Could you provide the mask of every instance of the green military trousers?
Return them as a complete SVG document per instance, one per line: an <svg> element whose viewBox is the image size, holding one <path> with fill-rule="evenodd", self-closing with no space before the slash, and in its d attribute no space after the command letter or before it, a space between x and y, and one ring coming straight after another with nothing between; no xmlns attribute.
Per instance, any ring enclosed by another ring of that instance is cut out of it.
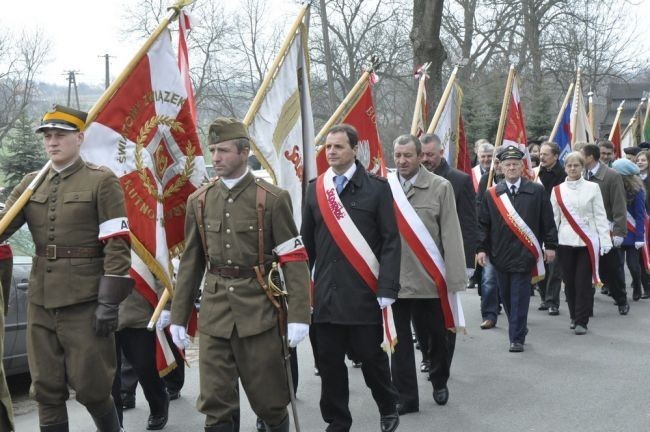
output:
<svg viewBox="0 0 650 432"><path fill-rule="evenodd" d="M93 417L100 417L114 408L111 392L116 366L116 358L114 336L99 337L94 334L93 323L97 302L89 302L55 309L48 309L32 303L28 303L27 348L30 372L32 377L32 396L38 403L40 425L45 426L67 422L66 402L69 397L68 386L75 390L77 401L84 405Z"/></svg>
<svg viewBox="0 0 650 432"><path fill-rule="evenodd" d="M11 399L7 384L2 361L3 357L4 337L4 319L5 301L9 300L4 298L3 291L4 286L9 286L11 277L11 266L12 260L0 260L0 266L3 267L8 263L9 267L8 272L3 268L0 268L0 277L3 285L0 289L0 431L14 431L13 420L13 412ZM9 277L5 277L6 273Z"/></svg>
<svg viewBox="0 0 650 432"><path fill-rule="evenodd" d="M206 415L206 427L225 422L234 422L233 418L239 411L239 380L256 415L272 426L279 425L287 415L287 406L290 400L287 376L284 364L280 335L277 328L274 327L260 334L243 338L239 337L235 327L230 339L218 338L200 332L199 349L200 393L197 403L198 410Z"/></svg>

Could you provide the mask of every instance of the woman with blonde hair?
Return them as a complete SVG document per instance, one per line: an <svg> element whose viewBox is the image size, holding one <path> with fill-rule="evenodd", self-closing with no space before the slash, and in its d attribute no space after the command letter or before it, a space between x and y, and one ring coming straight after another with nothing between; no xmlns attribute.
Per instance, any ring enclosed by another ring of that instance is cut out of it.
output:
<svg viewBox="0 0 650 432"><path fill-rule="evenodd" d="M650 192L650 177L649 173L650 163L650 151L644 150L637 155L636 163L639 168L640 172L639 176L643 182L646 192L645 206L646 208L646 218L650 212ZM650 275L646 269L645 270L642 265L641 279L644 293L641 296L642 299L646 299L650 298ZM640 260L643 264L643 259Z"/></svg>
<svg viewBox="0 0 650 432"><path fill-rule="evenodd" d="M645 244L645 188L639 175L640 173L639 167L633 162L627 159L618 159L612 163L612 168L618 172L622 177L626 194L627 208L627 223L628 231L619 251L621 255L621 262L625 257L628 268L632 277L633 300L638 301L641 297L641 276L642 270L640 262L641 250Z"/></svg>
<svg viewBox="0 0 650 432"><path fill-rule="evenodd" d="M558 231L558 257L561 267L572 328L578 336L586 334L594 296L593 284L599 284L598 269L599 256L609 252L612 247L607 218L599 186L595 183L585 180L581 175L584 169L584 158L580 152L574 151L566 156L564 166L567 176L566 181L554 187L551 199L555 221Z"/></svg>

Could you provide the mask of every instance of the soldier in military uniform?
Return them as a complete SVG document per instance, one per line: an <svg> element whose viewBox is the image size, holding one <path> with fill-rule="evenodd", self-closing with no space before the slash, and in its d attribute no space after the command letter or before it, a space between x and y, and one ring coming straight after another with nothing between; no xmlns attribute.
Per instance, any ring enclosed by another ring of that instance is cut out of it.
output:
<svg viewBox="0 0 650 432"><path fill-rule="evenodd" d="M203 289L199 319L200 342L199 351L200 391L197 408L206 415L205 432L237 432L239 407L238 380L240 379L252 408L272 432L289 431L289 419L286 407L289 402L289 391L277 321L277 313L265 291L263 280L276 256L281 264L288 293L288 325L287 338L290 346L294 347L307 335L310 321L309 298L309 275L305 252L293 220L290 198L287 192L253 176L246 166L251 146L247 127L237 119L218 118L210 127L209 144L213 165L219 178L196 191L188 198L185 231L185 250L181 258L176 289L172 303L172 324L170 329L174 342L181 348L188 344L185 328L206 267L206 281ZM294 250L288 255L282 255L288 244Z"/></svg>
<svg viewBox="0 0 650 432"><path fill-rule="evenodd" d="M66 401L69 397L68 386L75 390L77 400L87 408L100 432L116 432L120 430L117 414L110 394L116 359L113 333L117 326L119 303L131 292L133 280L127 277L130 266L129 232L122 189L116 176L108 169L91 165L80 158L80 147L83 141L86 113L57 105L44 118L36 131L42 133L45 150L52 164L26 205L20 211L0 238L2 242L27 222L36 247L29 284L27 328L27 347L33 395L38 404L41 432L68 432ZM34 180L36 173L27 175L12 192L7 202L8 209Z"/></svg>
<svg viewBox="0 0 650 432"><path fill-rule="evenodd" d="M11 399L7 384L2 361L3 357L4 337L4 318L8 311L9 289L11 284L12 274L13 255L10 247L7 243L0 245L0 281L1 285L0 292L0 431L14 431L13 420L13 412Z"/></svg>

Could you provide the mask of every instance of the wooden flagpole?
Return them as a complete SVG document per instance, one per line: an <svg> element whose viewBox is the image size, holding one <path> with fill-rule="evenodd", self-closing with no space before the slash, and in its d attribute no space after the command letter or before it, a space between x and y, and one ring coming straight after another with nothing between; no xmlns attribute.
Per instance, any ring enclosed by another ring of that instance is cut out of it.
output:
<svg viewBox="0 0 650 432"><path fill-rule="evenodd" d="M565 95L562 105L555 122L554 126L548 140L553 143L559 129L560 124L564 115L564 112L568 104L570 97L571 99L571 94L574 88L574 83L572 82L569 87Z"/></svg>
<svg viewBox="0 0 650 432"><path fill-rule="evenodd" d="M495 160L498 148L502 145L502 143L507 116L515 73L514 65L511 65L509 71L505 90L497 133L494 148L493 155L488 178L487 187L491 187L494 175L494 160Z"/></svg>
<svg viewBox="0 0 650 432"><path fill-rule="evenodd" d="M456 65L453 70L450 76L447 84L444 90L431 122L427 130L427 133L433 133L438 123L443 111L452 89L454 83L456 78L457 73L459 69L459 65Z"/></svg>
<svg viewBox="0 0 650 432"><path fill-rule="evenodd" d="M86 121L86 125L90 124L109 101L115 92L122 84L126 78L132 71L140 60L148 51L151 46L162 32L179 14L182 8L192 3L194 0L179 0L175 5L169 8L169 12L124 70L118 77L105 91L89 112ZM4 233L7 228L27 203L35 190L51 166L51 161L48 161L38 173L34 179L27 188L15 202L0 221L0 234Z"/></svg>
<svg viewBox="0 0 650 432"><path fill-rule="evenodd" d="M615 118L612 125L609 135L609 139L611 142L611 139L615 131L616 125L620 122L620 118L623 108L625 101L626 100L623 100L617 109ZM621 137L622 139L622 135L621 133Z"/></svg>
<svg viewBox="0 0 650 432"><path fill-rule="evenodd" d="M595 116L593 98L594 93L590 91L588 94L589 117L589 121L591 129L592 134L592 138L595 142L596 137L595 133L596 129L595 124Z"/></svg>
<svg viewBox="0 0 650 432"><path fill-rule="evenodd" d="M419 121L422 116L422 101L426 94L426 87L427 71L430 63L425 63L419 70L420 75L416 100L410 133L414 135L417 133ZM426 124L422 126L426 128Z"/></svg>

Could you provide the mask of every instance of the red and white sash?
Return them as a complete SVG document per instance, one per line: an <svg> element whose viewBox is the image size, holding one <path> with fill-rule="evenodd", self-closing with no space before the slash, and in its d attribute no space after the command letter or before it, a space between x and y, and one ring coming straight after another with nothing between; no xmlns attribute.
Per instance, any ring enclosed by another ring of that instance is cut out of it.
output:
<svg viewBox="0 0 650 432"><path fill-rule="evenodd" d="M372 291L376 293L378 284L379 268L379 262L370 246L359 230L343 205L336 190L333 180L334 171L330 168L317 178L316 193L318 205L325 224L337 245L347 259ZM385 351L392 350L397 342L391 306L381 309L383 319L384 337L382 347Z"/></svg>
<svg viewBox="0 0 650 432"><path fill-rule="evenodd" d="M472 182L474 187L475 193L477 193L479 189L480 180L482 176L480 163L471 169L472 175Z"/></svg>
<svg viewBox="0 0 650 432"><path fill-rule="evenodd" d="M650 251L648 245L648 229L650 224L649 219L647 213L644 216L644 245L641 249L642 260L645 271L650 273ZM634 218L628 210L627 212L627 220L626 222L627 226L627 230L632 233L636 234L637 231L636 226L636 222Z"/></svg>
<svg viewBox="0 0 650 432"><path fill-rule="evenodd" d="M517 212L508 197L507 192L498 196L496 192L496 185L488 190L500 214L508 227L512 232L530 252L536 260L536 264L532 271L532 284L537 283L545 277L545 270L544 266L543 253L539 242L531 229Z"/></svg>
<svg viewBox="0 0 650 432"><path fill-rule="evenodd" d="M533 169L534 175L533 180L538 183L543 185L543 184L539 176L541 166L539 166L534 168Z"/></svg>
<svg viewBox="0 0 650 432"><path fill-rule="evenodd" d="M563 183L553 188L559 206L565 218L571 227L586 245L588 252L592 269L592 283L597 286L602 286L599 276L599 264L600 242L599 236L590 229L583 219L579 217L575 209L565 202L562 196L563 190L567 188Z"/></svg>
<svg viewBox="0 0 650 432"><path fill-rule="evenodd" d="M447 288L445 263L442 255L429 231L408 200L401 186L396 173L392 172L387 176L393 195L395 212L400 233L422 264L426 271L436 283L443 313L446 328L453 331L465 329L465 320L460 298L455 292L449 292Z"/></svg>

